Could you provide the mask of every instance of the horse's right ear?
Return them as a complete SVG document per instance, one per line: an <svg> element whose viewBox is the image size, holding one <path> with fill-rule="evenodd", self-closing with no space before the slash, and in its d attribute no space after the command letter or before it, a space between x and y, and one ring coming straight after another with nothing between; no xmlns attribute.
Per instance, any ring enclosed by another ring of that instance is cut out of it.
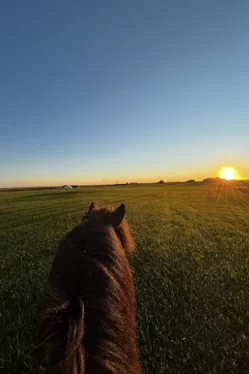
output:
<svg viewBox="0 0 249 374"><path fill-rule="evenodd" d="M93 209L96 210L97 209L97 205L93 202L92 202L89 208L89 214Z"/></svg>
<svg viewBox="0 0 249 374"><path fill-rule="evenodd" d="M117 228L121 223L125 215L125 206L126 205L122 204L113 212L112 211L111 217L111 221L114 228Z"/></svg>

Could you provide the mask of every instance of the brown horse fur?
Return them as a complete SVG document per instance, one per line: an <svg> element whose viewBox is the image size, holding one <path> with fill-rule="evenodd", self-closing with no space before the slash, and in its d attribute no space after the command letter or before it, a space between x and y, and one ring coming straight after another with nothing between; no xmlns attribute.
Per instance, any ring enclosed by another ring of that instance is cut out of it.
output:
<svg viewBox="0 0 249 374"><path fill-rule="evenodd" d="M81 225L77 226L63 239L58 248L54 259L49 277L44 310L41 326L41 339L43 350L43 358L47 374L136 374L141 373L136 342L135 311L135 298L132 273L124 249L130 252L134 252L134 244L127 221L124 217L125 208L123 204L114 211L110 209L99 209L93 202Z"/></svg>

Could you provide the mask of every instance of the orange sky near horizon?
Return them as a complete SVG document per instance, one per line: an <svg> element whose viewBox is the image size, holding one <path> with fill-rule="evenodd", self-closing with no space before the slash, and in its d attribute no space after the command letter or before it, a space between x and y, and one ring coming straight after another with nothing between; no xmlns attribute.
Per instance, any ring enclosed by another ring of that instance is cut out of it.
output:
<svg viewBox="0 0 249 374"><path fill-rule="evenodd" d="M179 173L179 171L167 173L167 169L163 172L157 172L139 175L134 173L130 175L126 175L121 173L115 175L107 174L103 177L94 176L94 173L87 178L78 177L74 175L67 174L67 177L59 176L55 178L45 175L41 178L32 176L21 179L13 179L7 182L1 181L0 188L23 187L50 186L57 186L67 184L92 185L97 185L121 183L131 182L146 183L146 182L151 183L156 182L162 179L166 182L170 182L185 181L191 179L198 181L211 177L220 177L221 169L227 167L231 167L235 169L235 179L249 179L248 167L244 166L239 168L234 164L224 164L226 163L215 166L210 166L199 171L189 170L185 172Z"/></svg>

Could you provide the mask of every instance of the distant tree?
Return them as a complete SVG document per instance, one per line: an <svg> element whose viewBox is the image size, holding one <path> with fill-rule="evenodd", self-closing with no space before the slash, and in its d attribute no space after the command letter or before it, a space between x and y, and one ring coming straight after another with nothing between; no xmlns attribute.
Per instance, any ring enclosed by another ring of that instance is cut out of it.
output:
<svg viewBox="0 0 249 374"><path fill-rule="evenodd" d="M157 183L160 184L164 184L165 183L164 180L161 180Z"/></svg>
<svg viewBox="0 0 249 374"><path fill-rule="evenodd" d="M213 183L219 183L223 181L225 181L219 177L214 177L216 178L205 178L203 181L203 183L208 183L206 184Z"/></svg>
<svg viewBox="0 0 249 374"><path fill-rule="evenodd" d="M191 179L186 182L188 183L195 183L195 180Z"/></svg>

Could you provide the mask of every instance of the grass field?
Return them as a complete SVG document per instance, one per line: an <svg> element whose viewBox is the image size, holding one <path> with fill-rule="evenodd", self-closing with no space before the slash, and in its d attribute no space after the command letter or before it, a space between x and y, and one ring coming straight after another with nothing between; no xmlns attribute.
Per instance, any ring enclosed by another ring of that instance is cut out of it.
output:
<svg viewBox="0 0 249 374"><path fill-rule="evenodd" d="M177 373L246 373L249 369L249 183L222 185L183 184L167 185L82 188L70 190L58 190L11 192L0 192L0 369L7 373L41 373L33 354L43 289L58 240L79 221L93 199L101 206L109 203L115 207L124 202L127 208L127 215L137 246L136 254L130 259L134 272L137 302L137 335L144 374Z"/></svg>

